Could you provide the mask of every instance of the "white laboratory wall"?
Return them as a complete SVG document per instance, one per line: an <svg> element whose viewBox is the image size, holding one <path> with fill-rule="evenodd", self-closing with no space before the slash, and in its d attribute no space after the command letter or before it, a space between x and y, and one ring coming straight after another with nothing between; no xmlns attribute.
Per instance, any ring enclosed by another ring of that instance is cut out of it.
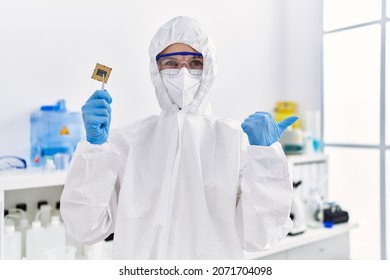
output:
<svg viewBox="0 0 390 280"><path fill-rule="evenodd" d="M283 41L284 48L283 55L284 82L282 91L284 99L297 102L298 113L300 114L303 127L305 128L306 123L305 116L307 111L316 111L321 110L322 65L322 39L323 23L322 6L323 0L291 0L287 1L283 1L284 16Z"/></svg>
<svg viewBox="0 0 390 280"><path fill-rule="evenodd" d="M284 15L287 1L273 0L211 1L207 0L189 1L184 0L154 1L50 0L2 0L0 12L0 69L2 106L0 116L0 155L16 155L28 158L29 150L29 115L41 105L55 103L58 99L65 98L71 110L78 110L93 91L99 88L100 84L90 78L96 61L113 68L107 88L113 97L112 127L120 126L151 114L159 114L159 109L149 77L148 47L150 40L160 25L177 15L187 15L197 19L213 37L218 50L219 74L212 91L213 108L216 115L241 120L256 110L271 111L276 100L280 99L285 88L283 80L285 76L283 69L285 60L283 41ZM294 61L288 61L288 67L293 68ZM296 55L292 52L286 55Z"/></svg>

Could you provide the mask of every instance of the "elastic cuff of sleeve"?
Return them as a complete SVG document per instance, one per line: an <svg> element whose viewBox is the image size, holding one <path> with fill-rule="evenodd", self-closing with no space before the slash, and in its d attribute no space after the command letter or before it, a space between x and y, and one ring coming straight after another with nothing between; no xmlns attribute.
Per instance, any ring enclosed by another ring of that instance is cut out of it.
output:
<svg viewBox="0 0 390 280"><path fill-rule="evenodd" d="M275 142L269 146L264 146L250 145L250 147L249 148L252 154L253 155L262 157L267 156L275 156L273 155L281 156L279 155L285 156L284 152L280 143L279 142Z"/></svg>
<svg viewBox="0 0 390 280"><path fill-rule="evenodd" d="M78 143L77 148L78 152L83 153L91 153L112 152L119 154L119 152L117 148L108 140L108 141L102 144L92 144L85 139L83 139Z"/></svg>
<svg viewBox="0 0 390 280"><path fill-rule="evenodd" d="M258 172L258 174L262 174L264 176L268 176L278 178L288 177L288 162L280 143L276 142L269 146L250 146L250 150L248 162L248 167L253 168L253 172Z"/></svg>

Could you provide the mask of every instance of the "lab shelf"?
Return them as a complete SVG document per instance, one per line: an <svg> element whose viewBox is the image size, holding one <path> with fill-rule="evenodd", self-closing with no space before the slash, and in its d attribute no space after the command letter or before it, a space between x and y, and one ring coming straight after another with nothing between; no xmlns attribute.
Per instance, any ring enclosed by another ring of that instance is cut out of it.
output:
<svg viewBox="0 0 390 280"><path fill-rule="evenodd" d="M324 154L316 153L312 154L308 154L296 155L288 155L287 157L288 161L294 165L306 164L317 163L325 162L328 160L328 156Z"/></svg>
<svg viewBox="0 0 390 280"><path fill-rule="evenodd" d="M65 181L66 171L56 171L52 173L47 173L41 170L35 170L33 171L29 170L23 172L13 173L2 175L0 175L0 192L2 191L22 189L28 189L42 187L46 187L63 185Z"/></svg>
<svg viewBox="0 0 390 280"><path fill-rule="evenodd" d="M66 175L66 171L58 171L47 173L40 169L26 169L28 170L15 171L7 173L0 173L0 254L0 259L3 259L4 237L3 235L4 231L4 210L7 205L13 205L18 202L22 202L26 203L29 209L35 209L37 200L42 199L48 200L53 205L57 199L58 200L62 191ZM30 211L28 218L31 220L35 214Z"/></svg>

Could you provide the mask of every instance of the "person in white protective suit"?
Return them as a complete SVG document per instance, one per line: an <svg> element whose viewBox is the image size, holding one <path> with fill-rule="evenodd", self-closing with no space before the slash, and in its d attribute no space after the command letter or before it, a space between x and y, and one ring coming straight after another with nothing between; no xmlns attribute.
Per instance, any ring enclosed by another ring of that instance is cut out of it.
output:
<svg viewBox="0 0 390 280"><path fill-rule="evenodd" d="M232 120L217 118L209 113L209 102L210 88L216 76L215 50L211 40L195 20L187 17L176 17L161 27L152 40L149 48L151 77L161 109L161 114L148 117L125 127L109 130L111 97L106 90L96 91L83 107L83 115L87 138L79 143L72 159L61 201L61 212L69 234L85 244L93 244L114 233L113 259L242 259L244 250L255 251L271 248L287 235L293 224L289 217L292 198L292 186L288 163L278 139L285 129L298 118L293 117L276 124L271 114L260 112L253 114L241 124Z"/></svg>

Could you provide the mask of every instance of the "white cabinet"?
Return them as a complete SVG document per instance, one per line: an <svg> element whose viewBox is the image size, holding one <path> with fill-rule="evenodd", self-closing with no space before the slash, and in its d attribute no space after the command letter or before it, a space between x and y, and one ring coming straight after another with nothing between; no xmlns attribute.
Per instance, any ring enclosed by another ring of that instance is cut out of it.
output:
<svg viewBox="0 0 390 280"><path fill-rule="evenodd" d="M40 200L47 200L54 209L56 203L60 198L65 180L66 172L56 172L48 174L39 170L35 171L28 170L21 172L15 172L7 174L1 174L0 177L0 253L0 259L3 259L4 243L4 209L14 208L17 203L27 203L28 217L30 221L33 219L37 210L37 202Z"/></svg>
<svg viewBox="0 0 390 280"><path fill-rule="evenodd" d="M322 260L328 260L349 259L349 235L350 234L346 233L335 237L328 238L309 244L286 251L287 259L298 260L305 260L309 259Z"/></svg>
<svg viewBox="0 0 390 280"><path fill-rule="evenodd" d="M331 228L326 228L310 229L300 235L292 236L288 236L284 239L276 246L269 250L258 252L245 252L245 259L287 260L344 260L349 259L349 234L352 229L357 227L357 224L351 223L345 223L343 224L338 224Z"/></svg>

